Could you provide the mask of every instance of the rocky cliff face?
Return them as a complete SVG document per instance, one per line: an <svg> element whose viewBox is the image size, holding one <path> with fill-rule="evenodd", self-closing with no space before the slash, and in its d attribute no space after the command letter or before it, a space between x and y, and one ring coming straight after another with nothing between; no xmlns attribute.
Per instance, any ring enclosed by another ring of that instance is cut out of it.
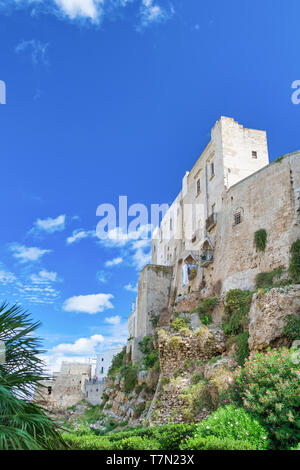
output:
<svg viewBox="0 0 300 470"><path fill-rule="evenodd" d="M167 309L153 336L144 338L144 343L141 348L142 359L133 365L126 355L120 368L108 377L103 395L102 412L116 423L128 423L131 427L146 423L159 424L178 422L200 421L218 407L221 395L232 381L232 372L251 352L263 350L269 347L291 346L293 340L284 333L287 316L300 317L300 285L292 285L287 287L259 290L255 293L236 290L228 292L225 297L202 300L195 294L186 297L172 309Z"/></svg>

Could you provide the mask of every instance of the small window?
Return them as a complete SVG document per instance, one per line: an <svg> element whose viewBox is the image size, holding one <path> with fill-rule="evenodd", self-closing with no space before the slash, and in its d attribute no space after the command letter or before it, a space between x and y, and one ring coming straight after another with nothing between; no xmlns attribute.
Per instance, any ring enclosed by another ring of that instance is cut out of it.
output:
<svg viewBox="0 0 300 470"><path fill-rule="evenodd" d="M211 162L210 166L211 164L211 177L213 177L215 175L214 162Z"/></svg>
<svg viewBox="0 0 300 470"><path fill-rule="evenodd" d="M197 196L199 194L201 190L200 179L198 179L197 182Z"/></svg>
<svg viewBox="0 0 300 470"><path fill-rule="evenodd" d="M211 214L215 214L215 204L216 203L212 204L211 209Z"/></svg>
<svg viewBox="0 0 300 470"><path fill-rule="evenodd" d="M242 221L242 217L241 212L238 212L234 214L234 225L237 225L241 223Z"/></svg>
<svg viewBox="0 0 300 470"><path fill-rule="evenodd" d="M102 358L102 361L104 361L104 358Z"/></svg>
<svg viewBox="0 0 300 470"><path fill-rule="evenodd" d="M252 158L257 159L257 151L252 151Z"/></svg>
<svg viewBox="0 0 300 470"><path fill-rule="evenodd" d="M171 217L170 219L170 231L174 230L173 229L173 222Z"/></svg>
<svg viewBox="0 0 300 470"><path fill-rule="evenodd" d="M195 243L196 241L196 234L192 239L192 243Z"/></svg>

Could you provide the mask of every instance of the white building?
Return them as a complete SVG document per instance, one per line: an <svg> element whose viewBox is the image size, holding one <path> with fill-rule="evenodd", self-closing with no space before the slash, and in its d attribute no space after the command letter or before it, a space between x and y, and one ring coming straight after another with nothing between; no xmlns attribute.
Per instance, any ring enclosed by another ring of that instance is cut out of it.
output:
<svg viewBox="0 0 300 470"><path fill-rule="evenodd" d="M102 353L97 355L97 360L96 364L95 377L99 380L106 377L111 364L114 357L115 356L122 351L123 347L124 346L116 346Z"/></svg>

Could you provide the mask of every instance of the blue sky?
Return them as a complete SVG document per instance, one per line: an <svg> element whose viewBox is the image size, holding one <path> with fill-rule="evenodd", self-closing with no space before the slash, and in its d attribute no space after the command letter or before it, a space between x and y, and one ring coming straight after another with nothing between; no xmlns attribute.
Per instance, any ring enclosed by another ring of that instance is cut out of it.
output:
<svg viewBox="0 0 300 470"><path fill-rule="evenodd" d="M43 323L39 334L44 338L49 363L55 368L66 357L87 357L114 344L125 343L127 320L135 295L138 271L149 259L149 243L130 239L123 243L102 243L94 236L97 223L96 207L104 202L117 205L119 195L127 195L129 204L171 203L179 191L182 176L193 164L209 140L211 127L221 115L233 117L246 127L266 129L268 134L270 159L300 149L299 128L300 105L291 104L292 82L300 80L299 27L299 0L204 1L194 0L0 0L0 77L7 85L7 105L0 105L1 169L0 297L10 303L19 302Z"/></svg>

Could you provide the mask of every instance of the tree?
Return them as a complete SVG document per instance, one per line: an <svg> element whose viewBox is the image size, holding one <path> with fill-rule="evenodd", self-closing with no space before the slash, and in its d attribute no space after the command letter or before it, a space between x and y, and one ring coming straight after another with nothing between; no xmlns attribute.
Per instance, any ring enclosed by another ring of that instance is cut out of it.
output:
<svg viewBox="0 0 300 470"><path fill-rule="evenodd" d="M33 402L34 391L41 381L47 379L44 372L44 365L40 356L43 352L41 348L41 340L35 336L35 330L40 326L40 322L33 322L28 313L23 310L19 305L9 306L5 302L0 307L0 341L5 343L5 356L0 364L0 449L10 450L15 449L61 449L65 446L54 421L46 414L44 409Z"/></svg>

